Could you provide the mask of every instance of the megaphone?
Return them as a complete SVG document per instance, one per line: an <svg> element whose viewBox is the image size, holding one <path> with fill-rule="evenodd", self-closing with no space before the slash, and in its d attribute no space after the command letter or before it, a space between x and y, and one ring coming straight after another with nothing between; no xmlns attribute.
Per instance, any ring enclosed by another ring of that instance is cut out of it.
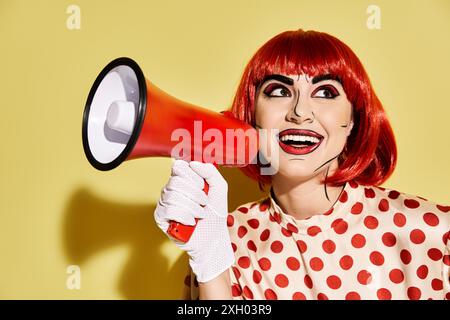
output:
<svg viewBox="0 0 450 320"><path fill-rule="evenodd" d="M194 160L232 167L244 166L256 162L258 149L258 135L256 129L244 122L234 118L229 111L218 113L174 98L157 87L145 78L141 69L135 61L129 58L122 57L112 61L99 73L90 90L83 114L82 131L83 148L87 159L94 168L105 171L114 169L125 161L146 157L169 157L190 161ZM196 226L188 226L172 221L168 231L170 235L180 241L187 242ZM205 180L204 192L208 193L208 186Z"/></svg>

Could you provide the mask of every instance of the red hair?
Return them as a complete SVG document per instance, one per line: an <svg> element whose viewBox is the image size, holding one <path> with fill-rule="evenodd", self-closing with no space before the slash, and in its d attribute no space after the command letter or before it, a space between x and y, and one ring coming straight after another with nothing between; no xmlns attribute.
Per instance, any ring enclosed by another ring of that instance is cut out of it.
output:
<svg viewBox="0 0 450 320"><path fill-rule="evenodd" d="M353 180L363 185L378 185L387 180L395 168L397 157L396 143L394 135L382 105L375 93L365 70L359 59L349 47L338 39L326 33L299 29L295 31L286 31L276 36L263 45L255 54L246 66L230 111L234 117L243 121L255 127L255 97L257 88L264 77L270 74L306 74L311 77L322 74L330 74L338 78L341 82L348 99L352 103L354 125L345 147L338 161L339 166L332 176L326 178L326 184L341 185L349 181ZM260 174L260 168L258 164L252 164L240 169L249 177L259 182L259 186L271 183L271 176Z"/></svg>

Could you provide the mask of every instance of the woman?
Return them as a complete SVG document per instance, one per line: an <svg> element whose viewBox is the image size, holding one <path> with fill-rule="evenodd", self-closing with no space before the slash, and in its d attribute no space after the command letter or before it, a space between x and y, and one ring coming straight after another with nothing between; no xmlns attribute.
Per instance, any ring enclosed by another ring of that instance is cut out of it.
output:
<svg viewBox="0 0 450 320"><path fill-rule="evenodd" d="M231 110L235 117L260 129L278 129L280 133L267 142L279 147L279 156L269 160L278 170L271 176L261 174L262 163L250 165L242 169L245 174L259 182L260 186L270 185L270 193L268 197L242 205L227 215L227 184L213 165L175 160L170 181L163 190L155 215L158 225L166 232L169 219L190 225L195 224L195 218L200 218L191 240L184 244L174 241L188 253L193 276L186 283L190 288L190 298L206 299L450 299L450 242L449 238L450 220L449 207L435 204L422 198L379 187L393 172L396 162L396 148L394 136L382 106L374 92L363 66L349 47L334 37L322 32L297 30L281 33L262 46L246 67ZM211 185L207 196L202 192L203 178Z"/></svg>

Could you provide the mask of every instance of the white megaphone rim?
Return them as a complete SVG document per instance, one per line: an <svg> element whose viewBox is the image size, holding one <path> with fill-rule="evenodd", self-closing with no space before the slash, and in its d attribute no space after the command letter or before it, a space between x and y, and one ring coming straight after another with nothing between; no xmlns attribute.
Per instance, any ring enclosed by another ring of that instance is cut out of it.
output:
<svg viewBox="0 0 450 320"><path fill-rule="evenodd" d="M141 132L146 112L147 97L146 94L147 91L145 78L141 69L135 61L127 57L121 57L112 61L105 67L103 69L97 77L92 86L89 93L83 114L82 135L83 146L86 157L93 167L99 170L105 171L114 169L127 159L135 145ZM132 133L124 149L120 153L120 154L111 161L106 163L98 161L91 150L89 142L88 130L89 118L91 111L91 106L96 92L103 80L109 73L112 70L120 66L125 66L130 68L134 71L138 84L139 96L135 124Z"/></svg>

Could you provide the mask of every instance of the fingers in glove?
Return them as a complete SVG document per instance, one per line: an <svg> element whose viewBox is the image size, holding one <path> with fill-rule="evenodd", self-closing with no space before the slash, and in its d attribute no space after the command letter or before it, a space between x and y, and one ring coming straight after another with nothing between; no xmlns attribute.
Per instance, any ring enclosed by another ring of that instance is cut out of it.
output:
<svg viewBox="0 0 450 320"><path fill-rule="evenodd" d="M199 189L192 185L189 180L179 176L172 176L169 181L167 185L165 186L165 190L170 191L174 191L179 193L192 200L192 201L201 205L206 205L208 199L206 193L202 190Z"/></svg>
<svg viewBox="0 0 450 320"><path fill-rule="evenodd" d="M175 161L172 167L172 176L178 176L183 177L187 179L192 182L195 186L201 189L203 189L204 185L204 180L197 174L193 171L189 165L189 163L183 160L175 160Z"/></svg>
<svg viewBox="0 0 450 320"><path fill-rule="evenodd" d="M204 211L204 209L202 208L198 209L200 210L195 210L194 212L190 209L174 206L171 206L167 207L164 215L164 219L167 221L175 221L180 223L186 225L192 226L196 224L195 217L198 216L200 211ZM199 214L204 216L204 214Z"/></svg>
<svg viewBox="0 0 450 320"><path fill-rule="evenodd" d="M227 192L228 185L226 181L215 166L210 163L204 163L196 161L192 161L188 164L193 170L196 173L201 177L204 178L209 185L209 192L213 193L218 192Z"/></svg>
<svg viewBox="0 0 450 320"><path fill-rule="evenodd" d="M196 202L190 199L183 194L176 191L171 191L165 190L161 197L161 201L164 206L168 207L173 206L185 208L190 211L195 218L204 218L205 212L198 202Z"/></svg>

